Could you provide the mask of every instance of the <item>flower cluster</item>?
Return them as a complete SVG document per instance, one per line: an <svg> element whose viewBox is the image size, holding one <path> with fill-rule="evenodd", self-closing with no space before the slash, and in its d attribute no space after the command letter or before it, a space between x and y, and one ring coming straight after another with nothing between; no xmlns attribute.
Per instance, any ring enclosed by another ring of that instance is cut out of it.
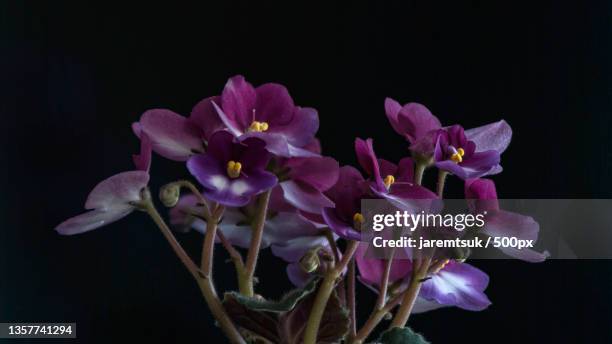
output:
<svg viewBox="0 0 612 344"><path fill-rule="evenodd" d="M384 316L399 306L391 327L403 328L409 314L452 306L474 311L485 309L491 303L484 293L489 281L488 275L462 260L441 257L415 257L411 259L375 259L366 257L367 244L360 241L364 217L361 212L361 200L381 198L396 208L415 211L419 200L440 200L443 195L443 180L449 174L463 181L470 210L476 213L487 209L485 233L491 236L509 235L523 239L536 240L540 228L531 218L499 209L494 181L482 178L502 172L501 155L510 143L513 131L504 120L468 130L459 125L444 126L425 106L415 103L401 104L391 98L385 99L384 110L393 130L405 138L411 154L396 163L377 157L372 139L356 139L353 146L362 172L353 166L341 166L335 159L323 155L316 135L319 125L318 112L313 108L297 106L284 85L269 83L255 87L239 75L229 79L220 94L200 101L187 117L166 109L147 110L132 127L141 147L139 154L133 156L135 169L108 178L93 189L84 205L89 211L61 223L55 230L64 235L83 233L113 222L136 210L145 211L155 220L177 254L196 279L210 282L201 284L214 316L232 342L244 342L245 331L256 337L271 339L233 318L231 308L237 306L229 301L219 308L211 281L212 244L217 243L227 249L235 265L242 298L254 298L254 273L259 250L269 247L274 255L286 261L288 278L301 290L301 298L308 298L311 305L299 334L305 343L316 343L325 305L340 295L345 283L353 289L355 278L378 294L377 307L362 330L338 334L332 341L362 342ZM153 152L162 157L183 163L199 187L186 180L169 183L160 192L161 201L170 208L170 223L176 233L194 228L206 236L201 267L190 259L155 208L147 185ZM435 193L421 184L424 170L436 168L443 177ZM530 262L544 261L546 255L535 251L503 249L507 255ZM354 302L346 299L342 304L354 310ZM187 188L190 192L181 196L180 188ZM247 249L246 261L240 249ZM320 284L308 290L313 281ZM289 314L293 308L282 310Z"/></svg>

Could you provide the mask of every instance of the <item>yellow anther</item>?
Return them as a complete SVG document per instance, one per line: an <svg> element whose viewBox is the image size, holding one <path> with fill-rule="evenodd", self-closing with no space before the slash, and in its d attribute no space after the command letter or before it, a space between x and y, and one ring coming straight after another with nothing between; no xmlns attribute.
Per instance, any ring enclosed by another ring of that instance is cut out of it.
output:
<svg viewBox="0 0 612 344"><path fill-rule="evenodd" d="M451 160L456 163L461 163L463 159L465 152L463 148L458 148L451 156Z"/></svg>
<svg viewBox="0 0 612 344"><path fill-rule="evenodd" d="M362 214L358 212L354 214L353 219L353 225L355 229L360 231L361 230L361 226L364 221L364 218Z"/></svg>
<svg viewBox="0 0 612 344"><path fill-rule="evenodd" d="M230 161L227 164L227 173L230 178L237 178L240 176L241 170L242 167L240 162Z"/></svg>
<svg viewBox="0 0 612 344"><path fill-rule="evenodd" d="M395 179L393 175L387 175L384 179L383 181L386 188L389 189L392 184L395 183Z"/></svg>
<svg viewBox="0 0 612 344"><path fill-rule="evenodd" d="M450 261L449 259L444 259L446 260L440 261L434 265L432 273L437 273L446 267Z"/></svg>
<svg viewBox="0 0 612 344"><path fill-rule="evenodd" d="M253 121L249 127L248 131L255 132L263 132L268 130L269 126L267 122L265 122Z"/></svg>

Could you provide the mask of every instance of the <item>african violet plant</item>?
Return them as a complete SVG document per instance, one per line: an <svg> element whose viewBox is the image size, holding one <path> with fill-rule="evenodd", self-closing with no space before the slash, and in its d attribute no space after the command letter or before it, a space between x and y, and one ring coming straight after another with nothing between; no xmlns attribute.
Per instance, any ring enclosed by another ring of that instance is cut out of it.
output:
<svg viewBox="0 0 612 344"><path fill-rule="evenodd" d="M85 206L89 211L61 223L56 229L62 235L79 234L107 225L137 210L146 212L159 228L176 254L197 282L218 325L232 343L363 343L384 319L391 319L389 327L377 340L384 343L424 343L425 339L405 326L410 314L451 306L473 311L484 310L491 303L484 292L490 279L485 273L463 261L422 256L411 259L374 259L365 256L367 244L360 243L363 218L360 208L362 199L382 199L402 209L412 199L441 199L447 175L454 175L464 182L466 199L487 199L488 218L496 225L483 229L488 234L535 238L539 228L532 219L499 210L494 182L483 177L501 172L500 156L510 143L512 131L504 120L466 131L459 125L445 127L425 106L415 103L401 104L389 98L385 101L385 112L393 129L408 141L411 154L396 164L376 157L372 140L356 139L355 146L358 161L366 176L354 167L341 165L334 159L323 155L316 134L319 124L317 110L295 105L285 86L273 82L254 87L240 75L229 79L220 95L199 101L187 118L166 109L147 110L132 127L141 144L140 154L134 156L135 169L117 174L99 183L88 196ZM277 302L255 294L256 272L259 251L269 247L274 255L286 261L288 278L297 287ZM184 163L199 185L183 179L161 187L159 198L170 211L168 224L156 209L148 184L152 152L168 159ZM216 244L221 244L231 257L237 274L238 292L226 292L221 301L213 281L213 253ZM376 305L364 324L356 324L355 289L356 279L377 293ZM200 263L188 256L170 227L179 232L192 228L204 234ZM420 184L426 168L438 168L439 178L435 193ZM507 250L506 254L531 262L543 261L546 256L531 250Z"/></svg>

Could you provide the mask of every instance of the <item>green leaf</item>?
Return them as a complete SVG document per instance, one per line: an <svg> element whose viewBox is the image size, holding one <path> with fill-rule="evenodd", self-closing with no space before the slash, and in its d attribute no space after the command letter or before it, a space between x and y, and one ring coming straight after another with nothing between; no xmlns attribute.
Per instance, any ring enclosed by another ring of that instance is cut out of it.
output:
<svg viewBox="0 0 612 344"><path fill-rule="evenodd" d="M224 294L224 303L231 299L254 311L261 311L279 313L291 311L300 301L315 290L320 278L316 277L308 282L303 288L295 289L287 293L278 301L270 300L254 297L248 297L235 292L229 292Z"/></svg>
<svg viewBox="0 0 612 344"><path fill-rule="evenodd" d="M342 303L335 290L334 290L328 301L326 308L322 317L317 338L317 343L339 343L349 331L350 321L348 312ZM282 340L283 344L301 344L304 332L316 294L313 293L301 301L292 311L284 313L279 317L279 336Z"/></svg>
<svg viewBox="0 0 612 344"><path fill-rule="evenodd" d="M377 344L430 344L422 335L415 332L411 329L407 327L401 328L393 328L382 333L380 337L377 342Z"/></svg>
<svg viewBox="0 0 612 344"><path fill-rule="evenodd" d="M250 343L259 343L256 339L263 338L273 343L278 343L280 340L278 336L278 318L276 314L252 310L242 304L232 297L225 297L223 304L229 316L237 326L243 329L241 332L247 339L248 337ZM244 331L245 329L248 333Z"/></svg>

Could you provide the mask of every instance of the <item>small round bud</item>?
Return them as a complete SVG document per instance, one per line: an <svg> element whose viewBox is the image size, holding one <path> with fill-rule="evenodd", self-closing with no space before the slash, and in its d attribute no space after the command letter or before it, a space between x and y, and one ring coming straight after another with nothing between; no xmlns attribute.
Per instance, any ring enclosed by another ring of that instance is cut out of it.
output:
<svg viewBox="0 0 612 344"><path fill-rule="evenodd" d="M388 313L385 313L384 318L384 320L388 321L392 319L392 314L390 312L386 312Z"/></svg>
<svg viewBox="0 0 612 344"><path fill-rule="evenodd" d="M312 273L313 272L319 267L320 263L319 255L318 252L318 248L314 249L308 250L300 260L299 262L300 268L304 271L308 273Z"/></svg>
<svg viewBox="0 0 612 344"><path fill-rule="evenodd" d="M171 183L164 186L160 189L159 197L164 206L169 207L174 207L178 202L180 195L180 185L175 183Z"/></svg>

